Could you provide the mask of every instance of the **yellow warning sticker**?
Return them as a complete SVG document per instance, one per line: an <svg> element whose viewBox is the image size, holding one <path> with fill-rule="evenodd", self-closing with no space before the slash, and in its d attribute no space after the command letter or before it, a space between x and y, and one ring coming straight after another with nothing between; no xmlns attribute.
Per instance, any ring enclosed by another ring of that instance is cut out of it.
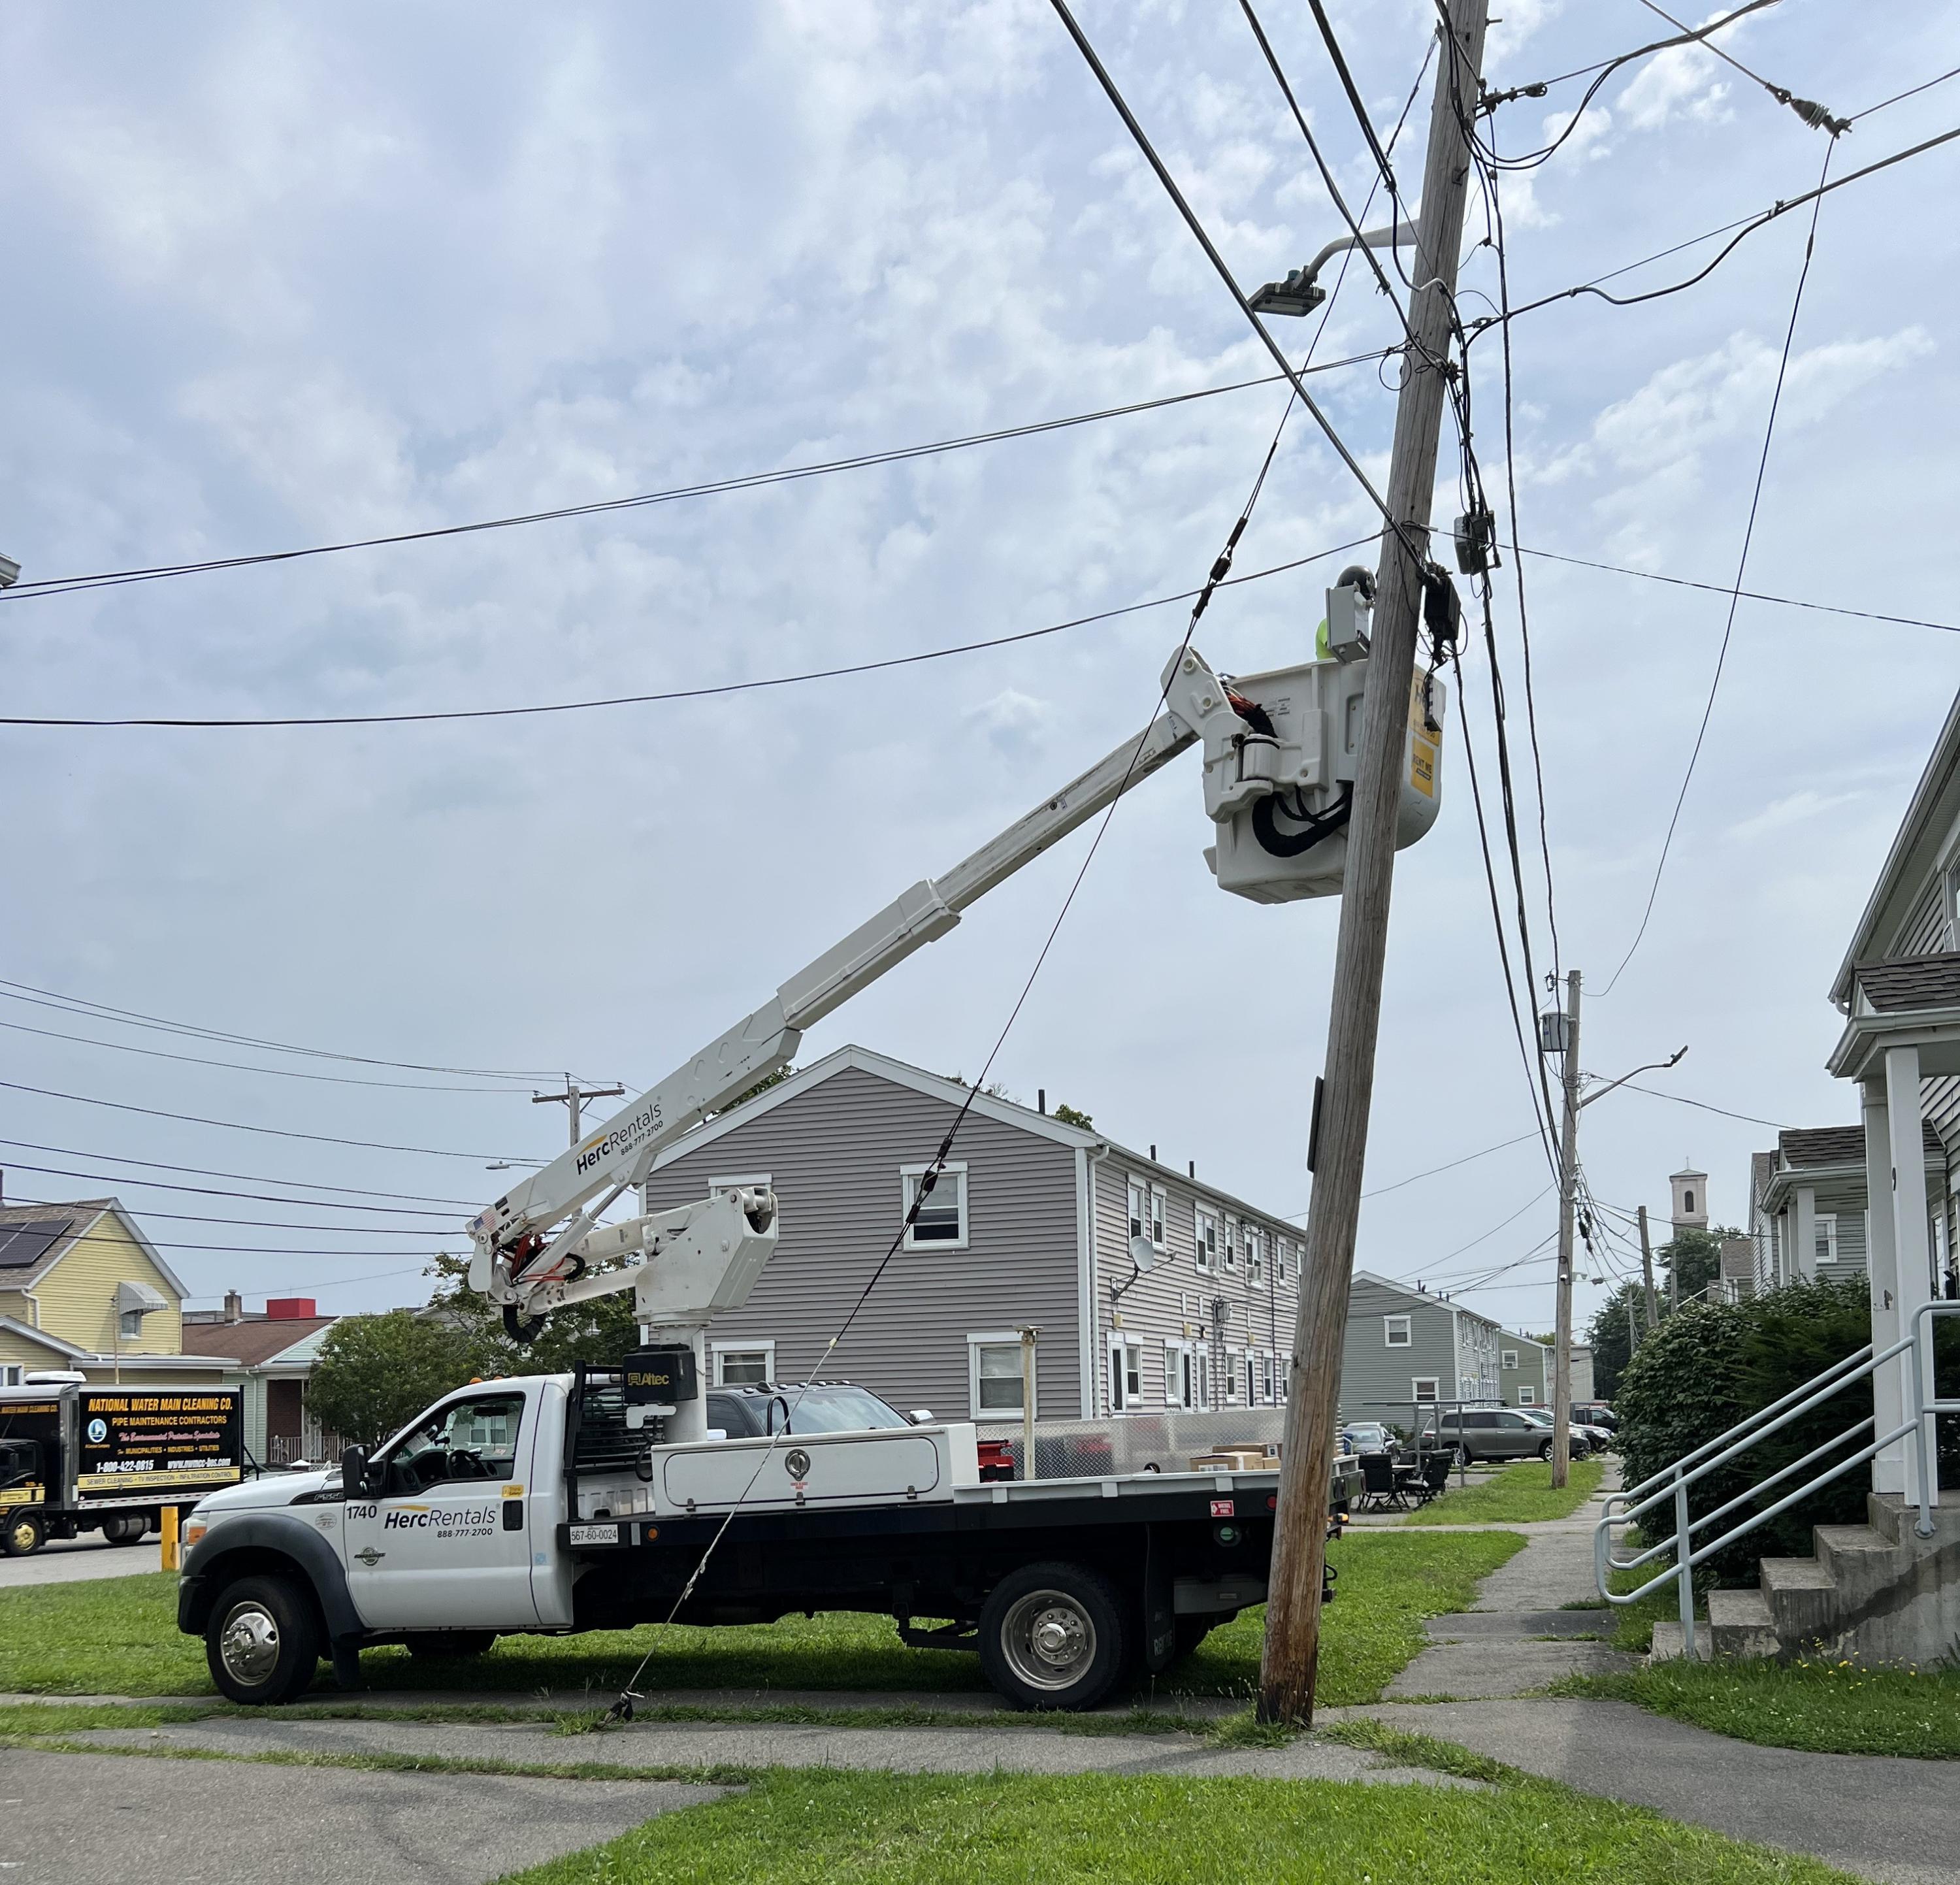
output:
<svg viewBox="0 0 1960 1885"><path fill-rule="evenodd" d="M1436 791L1436 769L1438 749L1427 738L1418 737L1411 740L1411 785L1427 796L1433 798Z"/></svg>

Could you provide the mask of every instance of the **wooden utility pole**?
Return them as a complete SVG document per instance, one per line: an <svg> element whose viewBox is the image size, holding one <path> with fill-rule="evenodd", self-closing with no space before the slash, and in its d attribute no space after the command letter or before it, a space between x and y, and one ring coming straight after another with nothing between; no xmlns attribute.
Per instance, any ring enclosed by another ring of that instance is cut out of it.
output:
<svg viewBox="0 0 1960 1885"><path fill-rule="evenodd" d="M568 1073L565 1077L565 1092L533 1095L532 1103L564 1103L568 1106L569 1144L574 1148L579 1144L582 1131L582 1111L584 1102L590 1099L623 1096L625 1088L619 1084L600 1087L584 1087Z"/></svg>
<svg viewBox="0 0 1960 1885"><path fill-rule="evenodd" d="M1487 0L1449 0L1446 30L1452 42L1440 57L1425 162L1404 379L1397 409L1386 504L1396 527L1383 533L1357 775L1351 802L1314 1177L1293 1347L1258 1706L1262 1721L1309 1724L1318 1649L1329 1478L1335 1437L1338 1394L1376 1058L1395 845L1425 572L1411 546L1427 546L1446 384L1440 367L1450 352L1451 311L1471 165L1462 129L1477 113Z"/></svg>
<svg viewBox="0 0 1960 1885"><path fill-rule="evenodd" d="M1658 1326L1659 1313L1647 1208L1643 1204L1637 1209L1643 1267L1646 1328L1650 1333Z"/></svg>
<svg viewBox="0 0 1960 1885"><path fill-rule="evenodd" d="M1560 1036L1563 1102L1559 1164L1560 1202L1557 1266L1552 1485L1555 1489L1567 1485L1570 1466L1573 1247L1577 1184L1577 1140L1579 1111L1581 975L1576 969L1567 976L1567 1001Z"/></svg>

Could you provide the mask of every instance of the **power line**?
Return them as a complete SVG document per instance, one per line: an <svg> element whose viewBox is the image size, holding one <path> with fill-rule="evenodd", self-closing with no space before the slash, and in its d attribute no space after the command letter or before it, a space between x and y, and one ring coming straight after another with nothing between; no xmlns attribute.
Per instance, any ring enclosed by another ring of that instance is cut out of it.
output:
<svg viewBox="0 0 1960 1885"><path fill-rule="evenodd" d="M1666 833L1645 907L1635 937L1600 995L1609 996L1647 932L1674 837L1709 724L1723 676L1767 472L1768 462L1804 290L1809 274L1822 196L1822 185L1835 145L1827 145L1818 192L1813 193L1812 221L1806 237L1803 263L1793 298L1742 539L1724 630L1702 716Z"/></svg>
<svg viewBox="0 0 1960 1885"><path fill-rule="evenodd" d="M1048 637L1081 627L1196 598L1203 591L1193 590L1098 612L1031 630L873 661L743 681L622 696L505 707L377 714L275 717L149 717L0 716L0 725L77 728L143 728L190 730L282 729L476 721L546 715L740 694L902 667ZM1306 566L1373 541L1376 533L1322 551L1229 578L1221 587L1249 583Z"/></svg>
<svg viewBox="0 0 1960 1885"><path fill-rule="evenodd" d="M87 1096L81 1096L12 1081L0 1081L0 1089L159 1118L295 1140L394 1152L462 1159L477 1163L492 1161L537 1167L546 1161L508 1155L402 1145L311 1133L189 1115Z"/></svg>
<svg viewBox="0 0 1960 1885"><path fill-rule="evenodd" d="M526 1091L522 1088L482 1086L469 1087L367 1079L357 1077L312 1073L298 1070L262 1067L181 1054L0 1021L0 1029L175 1062L270 1076L391 1090L497 1096Z"/></svg>
<svg viewBox="0 0 1960 1885"><path fill-rule="evenodd" d="M483 1078L557 1078L557 1072L504 1068L479 1068L405 1062L273 1041L124 1009L0 977L0 999L13 999L96 1021L103 1019L237 1046L352 1064Z"/></svg>
<svg viewBox="0 0 1960 1885"><path fill-rule="evenodd" d="M1746 237L1787 213L1831 193L1960 138L1958 126L1799 196L1778 202L1771 209L1703 234L1584 282L1513 307L1503 319L1513 321L1528 312L1583 295L1592 295L1617 307L1631 307L1678 293L1706 279ZM1619 298L1606 293L1596 285L1732 229L1739 231L1706 266L1681 282L1637 295ZM1473 340L1497 323L1497 317L1484 317L1471 323L1470 336Z"/></svg>
<svg viewBox="0 0 1960 1885"><path fill-rule="evenodd" d="M107 1173L65 1167L54 1167L8 1158L5 1167L8 1170L31 1172L39 1175L56 1175L121 1187L151 1189L200 1196L268 1202L291 1207L424 1218L429 1214L425 1211L409 1211L401 1208L243 1191L231 1188L190 1186L127 1174ZM464 1201L450 1201L463 1207Z"/></svg>
<svg viewBox="0 0 1960 1885"><path fill-rule="evenodd" d="M1955 67L1939 75L1853 113L1850 122L1854 124L1863 119L1937 86L1960 75L1960 67Z"/></svg>
<svg viewBox="0 0 1960 1885"><path fill-rule="evenodd" d="M245 1174L113 1154L0 1138L0 1145L58 1156L92 1160L110 1164L136 1166L194 1176L229 1178L247 1183L268 1183L294 1188L304 1185L313 1190L341 1192L351 1196L386 1198L402 1202L453 1205L473 1211L479 1207L482 1201L336 1186L312 1180L289 1181L261 1174ZM150 1182L132 1177L123 1182L141 1183ZM352 1208L374 1209L369 1206L348 1206ZM300 1200L272 1200L298 1203Z"/></svg>
<svg viewBox="0 0 1960 1885"><path fill-rule="evenodd" d="M1641 578L1644 580L1776 605L1902 626L1912 626L1952 633L1960 633L1960 624L1868 610L1746 589L1736 590L1732 585L1692 579L1570 556L1514 543L1507 546L1521 554L1601 572Z"/></svg>
<svg viewBox="0 0 1960 1885"><path fill-rule="evenodd" d="M1849 128L1850 120L1837 118L1816 102L1796 97L1789 89L1763 78L1707 36L1717 27L1730 23L1725 20L1696 32L1651 0L1639 0L1649 11L1682 31L1701 40L1705 49L1756 84L1778 103L1793 110L1809 126L1827 131L1834 139L1842 130Z"/></svg>
<svg viewBox="0 0 1960 1885"><path fill-rule="evenodd" d="M877 466L1069 428L1198 401L1281 381L1287 375L1274 374L1093 411L1044 419L978 433L756 473L730 475L628 496L356 540L345 540L281 550L21 581L0 597L8 601L329 556L650 507ZM1311 371L1328 373L1382 357L1374 352L1323 364Z"/></svg>
<svg viewBox="0 0 1960 1885"><path fill-rule="evenodd" d="M1222 257L1064 0L1050 0L1052 6L1183 220L1265 348L1293 384L1296 393L1382 517L1386 527L1408 543L1407 533L1318 404L1312 400L1283 352L1251 306ZM1420 556L1418 546L1409 543L1411 555Z"/></svg>
<svg viewBox="0 0 1960 1885"><path fill-rule="evenodd" d="M1644 1094L1780 1131L1795 1129L1780 1122L1745 1114L1661 1090L1649 1089L1629 1081L1622 1083L1622 1089Z"/></svg>
<svg viewBox="0 0 1960 1885"><path fill-rule="evenodd" d="M409 1250L386 1251L307 1247L269 1247L145 1239L154 1249L243 1256L300 1256L312 1257L364 1259L405 1257L426 1259L434 1251ZM128 1239L119 1233L110 1237L85 1231L69 1240L69 1247L100 1243L126 1252ZM74 1208L63 1201L24 1199L19 1202L53 1211ZM460 1231L454 1240L463 1240Z"/></svg>

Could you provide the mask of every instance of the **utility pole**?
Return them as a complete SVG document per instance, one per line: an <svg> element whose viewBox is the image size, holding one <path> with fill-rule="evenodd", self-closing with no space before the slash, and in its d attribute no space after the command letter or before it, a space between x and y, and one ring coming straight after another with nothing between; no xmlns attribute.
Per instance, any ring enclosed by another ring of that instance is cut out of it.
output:
<svg viewBox="0 0 1960 1885"><path fill-rule="evenodd" d="M1409 546L1427 544L1451 334L1451 311L1471 165L1462 128L1476 119L1488 0L1449 0L1444 29L1452 41L1440 59L1428 134L1405 371L1396 412L1386 505L1395 527L1383 533L1360 746L1349 823L1314 1177L1293 1345L1258 1714L1262 1721L1310 1724L1318 1652L1329 1474L1376 1058L1398 804L1425 572Z"/></svg>
<svg viewBox="0 0 1960 1885"><path fill-rule="evenodd" d="M584 1100L623 1096L625 1089L619 1084L600 1087L584 1087L568 1073L565 1076L565 1092L533 1095L532 1103L562 1103L568 1105L569 1121L569 1145L576 1148L581 1139L582 1128L582 1105Z"/></svg>
<svg viewBox="0 0 1960 1885"><path fill-rule="evenodd" d="M1562 1060L1563 1103L1559 1164L1560 1202L1557 1265L1553 1450L1551 1482L1554 1489L1564 1488L1568 1481L1570 1449L1572 1316L1574 1224L1577 1184L1577 1140L1579 1111L1581 976L1576 969L1567 976L1567 1001L1558 1038Z"/></svg>
<svg viewBox="0 0 1960 1885"><path fill-rule="evenodd" d="M1637 1208L1637 1218L1643 1266L1646 1327L1650 1333L1658 1325L1659 1315L1647 1208L1643 1204Z"/></svg>

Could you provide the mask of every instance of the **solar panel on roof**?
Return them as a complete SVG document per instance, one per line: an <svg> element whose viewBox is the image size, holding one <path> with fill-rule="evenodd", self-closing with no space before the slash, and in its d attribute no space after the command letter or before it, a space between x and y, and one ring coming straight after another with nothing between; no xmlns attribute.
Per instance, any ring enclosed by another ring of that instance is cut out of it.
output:
<svg viewBox="0 0 1960 1885"><path fill-rule="evenodd" d="M38 1263L52 1245L72 1228L73 1219L33 1221L0 1227L0 1269L26 1268Z"/></svg>

